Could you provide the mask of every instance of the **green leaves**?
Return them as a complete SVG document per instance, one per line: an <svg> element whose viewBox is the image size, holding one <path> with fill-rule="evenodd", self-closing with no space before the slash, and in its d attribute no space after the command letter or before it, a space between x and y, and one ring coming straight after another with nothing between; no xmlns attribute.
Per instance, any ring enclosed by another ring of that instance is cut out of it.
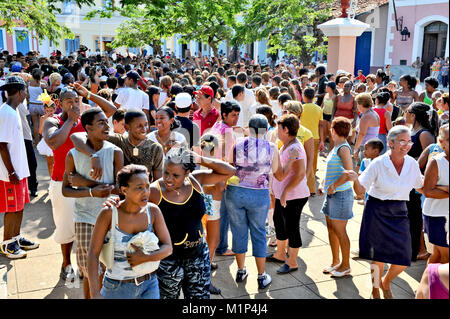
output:
<svg viewBox="0 0 450 319"><path fill-rule="evenodd" d="M323 36L317 28L317 25L327 20L331 15L331 9L327 9L326 4L334 0L253 0L250 7L243 17L243 22L238 26L236 34L233 39L233 43L240 44L250 43L258 40L267 39L269 48L267 53L275 53L279 50L283 50L286 53L301 57L305 62L309 61L313 53L317 50L324 53L323 40Z"/></svg>
<svg viewBox="0 0 450 319"><path fill-rule="evenodd" d="M23 26L29 30L33 30L37 37L42 40L46 37L57 44L61 39L68 38L73 39L74 35L69 28L59 24L56 20L55 14L61 13L60 5L62 1L52 0L9 0L7 1L0 1L0 26L6 30L9 34L14 34L14 28ZM95 0L77 0L74 2L78 5L93 4ZM18 40L23 40L26 36L17 31Z"/></svg>

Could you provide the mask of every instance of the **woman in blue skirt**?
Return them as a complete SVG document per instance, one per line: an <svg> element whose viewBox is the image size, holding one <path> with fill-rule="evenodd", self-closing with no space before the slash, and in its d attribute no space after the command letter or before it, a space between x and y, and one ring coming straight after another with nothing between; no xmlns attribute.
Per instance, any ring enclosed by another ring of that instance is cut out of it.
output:
<svg viewBox="0 0 450 319"><path fill-rule="evenodd" d="M406 203L409 199L409 193L413 188L420 189L423 184L423 179L417 162L407 154L412 145L410 131L406 126L396 126L389 131L388 140L390 151L372 161L368 167L355 182L355 191L362 196L366 190L369 196L365 206L361 226L359 244L359 257L365 259L372 260L373 284L372 296L375 300L380 298L379 288L381 288L385 299L393 298L390 288L390 283L411 264L411 235L409 229L408 211ZM384 263L392 264L383 278Z"/></svg>

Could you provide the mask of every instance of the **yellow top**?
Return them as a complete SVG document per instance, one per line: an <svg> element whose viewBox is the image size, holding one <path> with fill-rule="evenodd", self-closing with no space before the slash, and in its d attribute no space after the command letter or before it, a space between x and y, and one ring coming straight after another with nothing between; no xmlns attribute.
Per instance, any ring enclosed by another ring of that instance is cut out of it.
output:
<svg viewBox="0 0 450 319"><path fill-rule="evenodd" d="M307 104L303 104L303 111L301 117L301 124L306 128L310 130L313 135L314 140L315 139L319 139L320 138L319 131L319 121L323 120L323 110L318 105L311 103L305 103Z"/></svg>
<svg viewBox="0 0 450 319"><path fill-rule="evenodd" d="M304 143L310 139L313 138L313 135L311 131L305 127L301 125L300 125L299 129L297 133L297 138L302 144L304 147ZM279 150L280 148L284 145L283 144L278 138L276 144Z"/></svg>

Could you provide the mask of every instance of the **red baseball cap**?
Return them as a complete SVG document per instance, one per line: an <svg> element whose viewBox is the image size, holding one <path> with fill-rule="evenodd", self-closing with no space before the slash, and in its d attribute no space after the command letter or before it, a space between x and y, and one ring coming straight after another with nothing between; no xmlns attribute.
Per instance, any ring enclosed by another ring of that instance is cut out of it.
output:
<svg viewBox="0 0 450 319"><path fill-rule="evenodd" d="M195 95L201 94L205 94L211 97L214 97L214 93L213 89L209 86L202 86L200 90L193 93Z"/></svg>

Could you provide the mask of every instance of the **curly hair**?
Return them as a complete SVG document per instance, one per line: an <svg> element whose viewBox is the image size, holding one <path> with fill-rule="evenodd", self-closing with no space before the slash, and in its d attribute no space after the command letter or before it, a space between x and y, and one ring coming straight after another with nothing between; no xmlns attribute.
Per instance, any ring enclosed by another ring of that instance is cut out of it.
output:
<svg viewBox="0 0 450 319"><path fill-rule="evenodd" d="M167 163L171 163L179 165L181 165L185 171L193 172L196 168L196 164L195 161L194 156L191 151L184 147L172 147L166 155L165 164Z"/></svg>

